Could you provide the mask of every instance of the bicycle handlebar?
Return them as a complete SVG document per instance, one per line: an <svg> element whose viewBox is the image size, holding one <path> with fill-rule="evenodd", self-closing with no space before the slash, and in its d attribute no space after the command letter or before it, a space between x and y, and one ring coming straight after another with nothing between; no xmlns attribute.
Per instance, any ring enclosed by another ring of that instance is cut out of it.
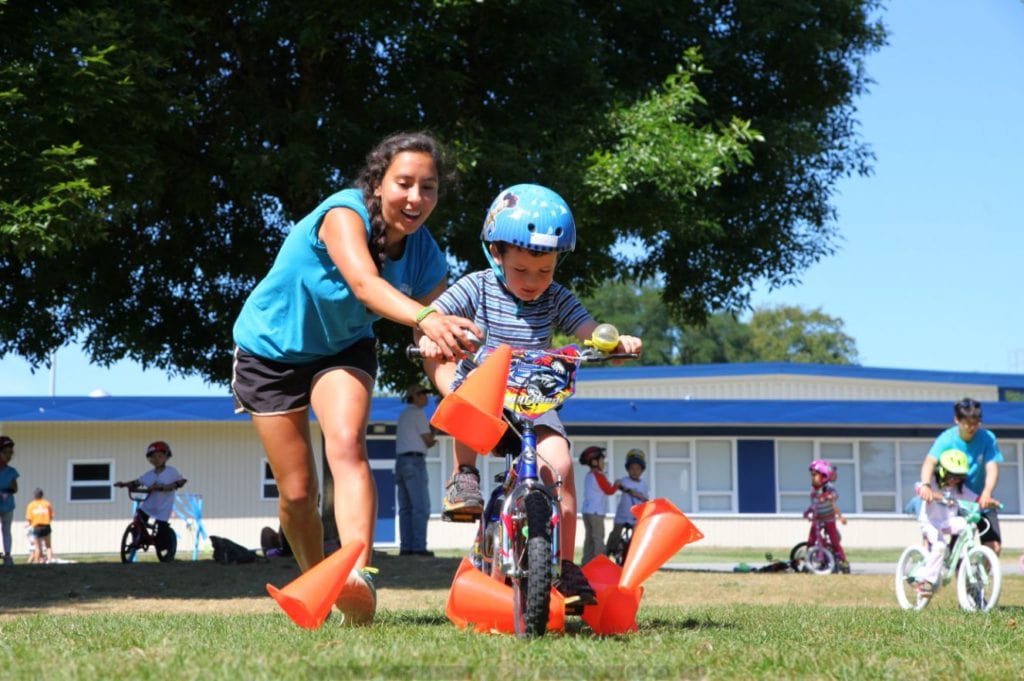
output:
<svg viewBox="0 0 1024 681"><path fill-rule="evenodd" d="M581 364L594 363L602 363L614 360L636 359L640 355L636 353L605 353L595 348L585 348L580 351L578 358ZM408 359L413 360L422 359L422 353L417 345L411 344L406 347L405 352ZM550 354L557 354L556 349L552 349ZM517 351L513 350L513 357L515 357ZM472 359L468 358L464 359L472 363Z"/></svg>

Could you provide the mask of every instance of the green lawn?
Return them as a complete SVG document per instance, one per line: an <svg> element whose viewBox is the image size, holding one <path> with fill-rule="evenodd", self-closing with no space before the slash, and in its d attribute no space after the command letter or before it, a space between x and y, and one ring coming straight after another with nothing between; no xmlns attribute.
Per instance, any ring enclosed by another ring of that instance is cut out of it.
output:
<svg viewBox="0 0 1024 681"><path fill-rule="evenodd" d="M985 615L960 612L951 586L939 592L927 610L916 614L897 609L890 575L826 576L665 571L650 577L638 617L639 632L601 639L577 618L569 618L566 633L528 641L458 630L444 616L444 603L457 558L411 559L388 556L379 559L382 608L374 627L344 630L331 620L314 632L299 629L283 616L261 590L264 582L286 583L295 573L286 562L244 566L220 566L209 561L135 565L18 566L0 576L18 607L0 610L0 667L8 679L452 679L652 679L675 678L756 679L1019 678L1024 616L1024 578L1018 569L1004 571L1004 590L998 609ZM684 550L687 561L757 560L757 553ZM24 596L27 580L40 588L36 597Z"/></svg>

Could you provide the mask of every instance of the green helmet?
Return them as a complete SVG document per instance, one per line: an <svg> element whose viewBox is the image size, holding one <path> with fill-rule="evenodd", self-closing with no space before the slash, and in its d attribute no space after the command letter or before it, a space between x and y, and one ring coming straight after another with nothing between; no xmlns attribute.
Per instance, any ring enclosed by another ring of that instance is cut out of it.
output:
<svg viewBox="0 0 1024 681"><path fill-rule="evenodd" d="M940 485L944 484L947 475L966 476L969 468L969 463L967 455L963 451L956 449L948 449L939 456L938 465L936 471L937 479Z"/></svg>

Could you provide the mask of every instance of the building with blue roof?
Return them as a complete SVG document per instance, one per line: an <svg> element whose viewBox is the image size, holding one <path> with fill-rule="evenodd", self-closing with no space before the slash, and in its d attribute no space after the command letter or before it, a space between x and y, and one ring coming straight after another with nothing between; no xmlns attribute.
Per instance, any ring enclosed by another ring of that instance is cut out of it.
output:
<svg viewBox="0 0 1024 681"><path fill-rule="evenodd" d="M1001 517L1005 544L1014 545L1024 539L1020 517L1024 428L1024 375L925 371L826 365L760 363L752 364L582 369L576 394L561 410L576 453L593 444L607 448L609 477L621 476L625 452L635 447L648 453L647 479L654 495L671 499L704 531L706 545L786 547L805 537L808 525L802 518L810 487L807 466L813 458L827 458L837 466L841 508L850 521L843 529L846 546L900 546L916 541L916 524L904 513L925 454L936 434L952 424L952 403L967 395L984 402L984 426L996 432L1004 458L995 495L1006 505ZM262 526L276 527L276 486L248 416L234 413L231 397L14 397L0 398L0 433L13 437L22 490L42 487L56 507L55 548L62 553L114 552L131 511L127 497L110 485L146 471L145 447L151 440L166 439L174 450L173 464L190 480L185 491L202 497L206 530L254 546ZM403 405L398 398L383 396L373 399L367 445L379 492L378 545L385 547L396 544L393 429ZM452 440L444 437L427 458L435 513L451 468ZM433 548L462 548L470 545L474 527L433 519L428 540ZM490 480L504 462L480 457L482 480ZM576 487L580 491L585 470L576 466ZM23 510L27 494L18 494L18 506ZM315 420L311 425L315 442L320 436ZM187 545L189 528L178 527ZM616 499L608 497L609 514Z"/></svg>

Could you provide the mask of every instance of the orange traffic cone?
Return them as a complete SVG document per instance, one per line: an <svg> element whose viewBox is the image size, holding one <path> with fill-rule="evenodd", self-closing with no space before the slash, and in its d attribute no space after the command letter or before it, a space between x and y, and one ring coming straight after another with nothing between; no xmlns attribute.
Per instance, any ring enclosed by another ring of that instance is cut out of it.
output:
<svg viewBox="0 0 1024 681"><path fill-rule="evenodd" d="M638 629L636 617L643 591L643 587L631 588L625 588L617 586L611 586L597 594L598 604L585 607L582 618L597 635L617 635L632 632Z"/></svg>
<svg viewBox="0 0 1024 681"><path fill-rule="evenodd" d="M463 558L453 580L445 610L446 616L460 629L472 628L479 633L514 633L514 593L512 587L489 577L474 567L468 558ZM565 619L564 597L552 588L548 626L549 631L564 631Z"/></svg>
<svg viewBox="0 0 1024 681"><path fill-rule="evenodd" d="M430 421L431 425L449 434L478 453L487 454L497 445L508 426L501 418L505 392L511 359L511 348L507 345L501 345L474 370L457 389L442 400Z"/></svg>
<svg viewBox="0 0 1024 681"><path fill-rule="evenodd" d="M605 555L599 555L587 563L582 570L595 591L598 603L584 607L582 618L598 635L614 635L637 631L636 615L643 592L643 587L628 589L620 587L621 568Z"/></svg>
<svg viewBox="0 0 1024 681"><path fill-rule="evenodd" d="M364 543L357 541L342 547L295 579L281 590L268 583L266 587L269 595L273 597L284 611L298 626L309 629L315 629L322 625L339 595L364 547Z"/></svg>
<svg viewBox="0 0 1024 681"><path fill-rule="evenodd" d="M659 498L635 506L630 510L638 519L627 556L623 568L619 586L627 589L638 587L670 558L685 545L701 539L703 535L676 506L666 499Z"/></svg>

